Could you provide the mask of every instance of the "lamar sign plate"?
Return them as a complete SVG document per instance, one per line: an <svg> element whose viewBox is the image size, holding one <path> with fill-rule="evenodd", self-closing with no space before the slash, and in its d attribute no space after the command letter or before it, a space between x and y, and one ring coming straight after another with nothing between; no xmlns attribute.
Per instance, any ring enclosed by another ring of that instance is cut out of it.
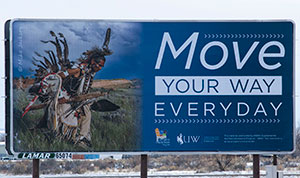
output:
<svg viewBox="0 0 300 178"><path fill-rule="evenodd" d="M6 23L7 51L7 96L7 118L8 146L11 153L32 152L114 152L138 153L145 152L212 152L267 153L292 152L294 148L294 103L293 94L294 30L293 23L289 21L175 22L86 21L82 20L16 20Z"/></svg>

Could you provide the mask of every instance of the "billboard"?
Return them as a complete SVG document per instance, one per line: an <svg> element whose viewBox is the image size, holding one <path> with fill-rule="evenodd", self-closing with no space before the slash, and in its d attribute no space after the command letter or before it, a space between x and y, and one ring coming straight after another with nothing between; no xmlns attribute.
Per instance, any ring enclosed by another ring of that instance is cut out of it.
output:
<svg viewBox="0 0 300 178"><path fill-rule="evenodd" d="M55 152L70 157L69 153L97 153L124 152L133 154L143 152L187 152L191 153L210 152L270 153L291 152L294 148L294 117L293 108L294 78L293 74L294 52L294 30L293 23L288 21L232 21L174 22L170 21L152 22L80 20L29 20L19 19L6 22L6 74L8 79L6 85L7 90L6 113L7 149L12 153L22 153L20 157L28 155L55 157Z"/></svg>

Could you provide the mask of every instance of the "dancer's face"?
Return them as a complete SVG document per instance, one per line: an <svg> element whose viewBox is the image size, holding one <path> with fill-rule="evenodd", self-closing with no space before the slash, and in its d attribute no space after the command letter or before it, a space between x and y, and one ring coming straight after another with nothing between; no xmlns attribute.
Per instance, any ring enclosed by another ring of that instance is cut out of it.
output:
<svg viewBox="0 0 300 178"><path fill-rule="evenodd" d="M92 67L92 69L94 72L98 72L99 71L104 67L105 61L102 59L100 59L100 60L97 64L96 60L92 59L91 63Z"/></svg>

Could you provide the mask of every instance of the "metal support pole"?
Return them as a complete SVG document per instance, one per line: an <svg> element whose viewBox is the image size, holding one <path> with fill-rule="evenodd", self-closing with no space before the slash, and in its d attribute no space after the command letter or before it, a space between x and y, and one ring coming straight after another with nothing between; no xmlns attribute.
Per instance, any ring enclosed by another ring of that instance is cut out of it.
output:
<svg viewBox="0 0 300 178"><path fill-rule="evenodd" d="M142 154L141 157L141 178L147 178L147 163L148 163L147 159L147 155L146 154Z"/></svg>
<svg viewBox="0 0 300 178"><path fill-rule="evenodd" d="M273 165L276 166L278 165L277 160L277 155L273 155Z"/></svg>
<svg viewBox="0 0 300 178"><path fill-rule="evenodd" d="M259 155L255 154L254 156L253 154L253 178L260 178L260 168L259 161L260 163L259 159Z"/></svg>
<svg viewBox="0 0 300 178"><path fill-rule="evenodd" d="M277 173L276 171L277 176L276 174L277 178L279 177L279 172L277 170L278 166L277 168L278 163L277 160L277 155L273 155L273 165L277 167L276 168Z"/></svg>
<svg viewBox="0 0 300 178"><path fill-rule="evenodd" d="M32 178L39 178L39 166L40 162L39 164L39 159L33 159L33 165Z"/></svg>
<svg viewBox="0 0 300 178"><path fill-rule="evenodd" d="M253 155L253 178L259 178L259 155Z"/></svg>

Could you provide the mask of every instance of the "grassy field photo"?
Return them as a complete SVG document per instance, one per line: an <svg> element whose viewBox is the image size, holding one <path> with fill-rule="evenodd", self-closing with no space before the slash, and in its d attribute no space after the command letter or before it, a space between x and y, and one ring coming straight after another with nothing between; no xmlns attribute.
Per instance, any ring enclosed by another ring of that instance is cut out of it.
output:
<svg viewBox="0 0 300 178"><path fill-rule="evenodd" d="M23 108L26 107L33 97L27 92L31 82L27 80L19 81L20 79L14 79L13 102L13 130L14 138L13 136L14 151L19 152L50 152L54 151L61 152L84 152L91 151L98 152L121 151L136 151L140 150L141 124L141 106L142 102L141 97L141 88L139 80L127 80L123 79L107 80L95 80L90 93L99 91L103 91L109 93L105 96L97 98L99 99L106 99L121 107L117 111L109 112L96 112L92 110L91 133L91 139L92 147L88 149L85 149L78 146L65 140L56 138L48 128L40 129L35 127L43 116L44 110L42 109L29 111L22 119Z"/></svg>

